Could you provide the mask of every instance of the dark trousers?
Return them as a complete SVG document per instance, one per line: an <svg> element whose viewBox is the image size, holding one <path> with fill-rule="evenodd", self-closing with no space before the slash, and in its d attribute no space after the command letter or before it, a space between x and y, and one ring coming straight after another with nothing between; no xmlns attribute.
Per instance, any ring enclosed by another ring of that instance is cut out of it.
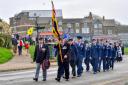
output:
<svg viewBox="0 0 128 85"><path fill-rule="evenodd" d="M86 66L86 71L89 71L90 69L89 62L90 64L90 59L89 58L85 58L84 62Z"/></svg>
<svg viewBox="0 0 128 85"><path fill-rule="evenodd" d="M97 58L93 58L91 62L92 62L93 70L95 72L99 71L98 70L98 59Z"/></svg>
<svg viewBox="0 0 128 85"><path fill-rule="evenodd" d="M106 70L109 70L110 66L110 58L108 56L106 59Z"/></svg>
<svg viewBox="0 0 128 85"><path fill-rule="evenodd" d="M76 61L77 69L77 75L81 76L81 75L83 72L82 61L84 60L82 58L78 58Z"/></svg>
<svg viewBox="0 0 128 85"><path fill-rule="evenodd" d="M18 46L18 51L19 55L22 55L22 46Z"/></svg>
<svg viewBox="0 0 128 85"><path fill-rule="evenodd" d="M113 70L114 67L114 64L115 60L116 59L112 58L110 60L110 66Z"/></svg>
<svg viewBox="0 0 128 85"><path fill-rule="evenodd" d="M101 64L102 60L100 56L98 59L98 69L97 69L100 73L101 68Z"/></svg>
<svg viewBox="0 0 128 85"><path fill-rule="evenodd" d="M72 75L75 76L76 76L76 61L75 60L71 60L70 63L70 65L72 69Z"/></svg>
<svg viewBox="0 0 128 85"><path fill-rule="evenodd" d="M69 79L69 62L62 62L64 63L61 62L59 63L58 64L58 69L57 78L60 79L61 79L62 76L65 72L65 79Z"/></svg>
<svg viewBox="0 0 128 85"><path fill-rule="evenodd" d="M106 57L102 57L101 59L101 63L103 63L103 71L106 71L106 66L107 64Z"/></svg>

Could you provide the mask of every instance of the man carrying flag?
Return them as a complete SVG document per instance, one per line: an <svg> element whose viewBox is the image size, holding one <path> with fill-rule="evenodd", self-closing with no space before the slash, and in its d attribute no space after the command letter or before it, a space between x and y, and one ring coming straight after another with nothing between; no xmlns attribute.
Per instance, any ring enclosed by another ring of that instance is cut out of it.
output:
<svg viewBox="0 0 128 85"><path fill-rule="evenodd" d="M51 1L52 3L52 30L54 37L58 39L58 44L54 47L57 49L58 63L58 67L57 78L54 79L57 80L59 83L60 81L60 80L64 73L65 73L65 78L67 82L69 78L69 56L68 56L70 52L70 47L66 40L67 39L63 39L63 41L60 37L58 26L57 20L56 17L56 12L54 6L53 1Z"/></svg>

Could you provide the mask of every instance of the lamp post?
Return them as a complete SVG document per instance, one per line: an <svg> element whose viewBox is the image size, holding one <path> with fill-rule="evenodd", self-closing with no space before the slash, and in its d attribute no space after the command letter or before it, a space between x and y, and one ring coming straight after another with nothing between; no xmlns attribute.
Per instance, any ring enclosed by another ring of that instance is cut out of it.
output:
<svg viewBox="0 0 128 85"><path fill-rule="evenodd" d="M39 30L38 19L39 15L38 17L36 13L34 14L35 20L35 26L37 34L36 38L36 42L38 45L39 41L38 42L39 39Z"/></svg>

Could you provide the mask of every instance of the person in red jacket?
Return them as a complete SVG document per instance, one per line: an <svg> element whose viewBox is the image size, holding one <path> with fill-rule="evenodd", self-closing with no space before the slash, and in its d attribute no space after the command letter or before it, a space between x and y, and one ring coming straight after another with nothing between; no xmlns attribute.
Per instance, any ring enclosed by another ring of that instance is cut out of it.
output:
<svg viewBox="0 0 128 85"><path fill-rule="evenodd" d="M25 46L26 51L27 55L26 53L27 56L29 52L29 46L30 48L29 42L27 41L24 46Z"/></svg>
<svg viewBox="0 0 128 85"><path fill-rule="evenodd" d="M18 44L18 48L19 56L22 55L22 47L24 46L24 42L23 42L22 38L20 38Z"/></svg>

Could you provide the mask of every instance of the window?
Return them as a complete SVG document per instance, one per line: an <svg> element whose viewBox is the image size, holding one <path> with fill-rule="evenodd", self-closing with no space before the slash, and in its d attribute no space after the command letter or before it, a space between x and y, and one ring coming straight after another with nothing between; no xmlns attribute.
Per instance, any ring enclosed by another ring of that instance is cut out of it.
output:
<svg viewBox="0 0 128 85"><path fill-rule="evenodd" d="M98 30L94 30L94 35L98 35L98 33L99 35Z"/></svg>
<svg viewBox="0 0 128 85"><path fill-rule="evenodd" d="M36 20L36 18L30 17L29 20L33 20L32 21Z"/></svg>
<svg viewBox="0 0 128 85"><path fill-rule="evenodd" d="M94 24L94 28L98 28L98 24Z"/></svg>
<svg viewBox="0 0 128 85"><path fill-rule="evenodd" d="M70 23L68 23L67 26L69 28L71 28L72 27Z"/></svg>
<svg viewBox="0 0 128 85"><path fill-rule="evenodd" d="M94 33L94 35L99 35L103 34L103 31L101 30L96 30L95 28Z"/></svg>
<svg viewBox="0 0 128 85"><path fill-rule="evenodd" d="M102 24L99 24L99 28L102 28Z"/></svg>
<svg viewBox="0 0 128 85"><path fill-rule="evenodd" d="M82 28L82 33L89 33L89 28Z"/></svg>
<svg viewBox="0 0 128 85"><path fill-rule="evenodd" d="M59 21L58 25L62 25L62 21Z"/></svg>
<svg viewBox="0 0 128 85"><path fill-rule="evenodd" d="M74 29L70 29L70 33L74 33Z"/></svg>
<svg viewBox="0 0 128 85"><path fill-rule="evenodd" d="M108 30L108 34L112 34L112 30Z"/></svg>
<svg viewBox="0 0 128 85"><path fill-rule="evenodd" d="M84 23L84 27L87 27L87 23Z"/></svg>
<svg viewBox="0 0 128 85"><path fill-rule="evenodd" d="M79 23L74 24L77 26L75 27L79 27Z"/></svg>
<svg viewBox="0 0 128 85"><path fill-rule="evenodd" d="M76 29L76 33L80 33L80 30L78 29Z"/></svg>

